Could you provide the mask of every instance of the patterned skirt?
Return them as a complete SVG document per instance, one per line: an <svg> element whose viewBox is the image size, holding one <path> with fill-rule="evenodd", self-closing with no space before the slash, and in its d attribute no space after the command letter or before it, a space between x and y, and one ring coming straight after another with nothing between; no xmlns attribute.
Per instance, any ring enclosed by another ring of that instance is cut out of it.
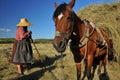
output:
<svg viewBox="0 0 120 80"><path fill-rule="evenodd" d="M15 41L13 47L12 55L11 58L11 62L15 64L28 64L32 62L33 57L32 48L30 42L30 41L16 40Z"/></svg>

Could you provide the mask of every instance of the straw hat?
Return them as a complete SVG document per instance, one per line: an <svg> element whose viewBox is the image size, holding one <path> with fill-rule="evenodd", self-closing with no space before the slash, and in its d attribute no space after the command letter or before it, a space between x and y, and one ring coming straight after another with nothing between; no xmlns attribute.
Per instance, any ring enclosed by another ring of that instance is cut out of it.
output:
<svg viewBox="0 0 120 80"><path fill-rule="evenodd" d="M28 21L26 18L21 18L20 22L15 26L20 26L25 27L33 25L29 22Z"/></svg>

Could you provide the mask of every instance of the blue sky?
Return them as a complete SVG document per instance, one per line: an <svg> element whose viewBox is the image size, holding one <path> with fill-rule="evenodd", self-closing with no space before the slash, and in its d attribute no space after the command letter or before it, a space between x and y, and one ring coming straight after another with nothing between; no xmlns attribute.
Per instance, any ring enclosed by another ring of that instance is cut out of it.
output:
<svg viewBox="0 0 120 80"><path fill-rule="evenodd" d="M34 39L39 38L46 38L50 39L54 38L55 28L54 23L52 18L54 10L55 10L54 5L55 1L58 4L60 4L64 2L68 3L72 0L0 0L0 38L13 38L15 37L16 25L17 24L19 23L20 19L25 17L25 18L29 19L27 20L33 24L33 26L27 28L32 31L32 36ZM76 0L76 2L73 9L76 13L82 8L83 8L92 4L97 4L108 3L116 1L117 0Z"/></svg>

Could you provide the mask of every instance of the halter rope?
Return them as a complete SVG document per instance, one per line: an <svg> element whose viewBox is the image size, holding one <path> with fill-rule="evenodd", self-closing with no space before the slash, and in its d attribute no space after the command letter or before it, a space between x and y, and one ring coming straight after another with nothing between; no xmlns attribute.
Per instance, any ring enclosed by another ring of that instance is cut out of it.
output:
<svg viewBox="0 0 120 80"><path fill-rule="evenodd" d="M65 75L63 69L64 69L63 58L63 53L61 51L61 57L60 61L61 59L61 64L60 69L61 67L61 73L63 77L63 79L61 80L65 80Z"/></svg>

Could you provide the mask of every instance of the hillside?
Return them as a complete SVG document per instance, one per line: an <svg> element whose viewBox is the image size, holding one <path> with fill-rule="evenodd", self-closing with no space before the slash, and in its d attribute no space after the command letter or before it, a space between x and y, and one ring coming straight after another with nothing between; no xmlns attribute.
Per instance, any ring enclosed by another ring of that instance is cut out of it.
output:
<svg viewBox="0 0 120 80"><path fill-rule="evenodd" d="M97 27L101 27L108 31L109 35L113 42L114 52L116 60L120 63L120 41L119 43L120 37L120 2L115 2L111 4L101 4L103 5L99 4L101 5L96 4L89 6L83 9L82 9L77 13L80 18L82 19L86 19L91 20L95 23Z"/></svg>

